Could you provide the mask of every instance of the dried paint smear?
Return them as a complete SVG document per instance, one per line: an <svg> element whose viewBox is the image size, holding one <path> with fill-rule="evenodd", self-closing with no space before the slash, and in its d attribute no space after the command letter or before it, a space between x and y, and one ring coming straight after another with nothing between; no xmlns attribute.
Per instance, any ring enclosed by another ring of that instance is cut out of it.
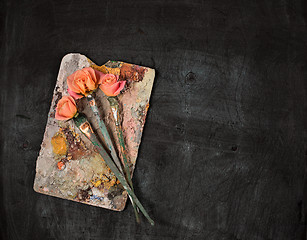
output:
<svg viewBox="0 0 307 240"><path fill-rule="evenodd" d="M89 140L84 137L74 125L72 121L58 121L54 118L55 108L58 101L63 95L68 95L67 88L66 78L75 71L90 66L105 73L120 74L120 80L127 80L127 86L119 98L121 105L121 115L123 132L126 144L129 163L132 171L134 170L143 129L149 104L149 101L154 79L155 71L152 69L118 61L110 61L100 67L83 55L79 54L68 54L62 60L48 118L48 120L39 156L37 160L34 188L37 192L87 204L119 211L124 209L127 198L127 194L120 183L97 152L95 152ZM115 127L112 117L110 108L105 95L99 89L96 93L96 97L101 116L103 117L109 131L113 137L113 141L119 150L119 144L117 140ZM98 125L95 121L92 113L85 99L81 99L77 104L79 109L87 115L93 127L102 140Z"/></svg>

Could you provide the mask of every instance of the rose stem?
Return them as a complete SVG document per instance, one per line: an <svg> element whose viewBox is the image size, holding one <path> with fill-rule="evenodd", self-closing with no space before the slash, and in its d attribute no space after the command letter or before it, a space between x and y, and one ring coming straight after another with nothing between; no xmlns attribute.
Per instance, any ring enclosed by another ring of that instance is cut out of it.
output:
<svg viewBox="0 0 307 240"><path fill-rule="evenodd" d="M152 225L154 225L154 222L150 217L136 196L133 191L130 187L125 178L122 174L118 168L114 163L106 151L100 144L92 129L90 124L87 120L84 114L79 114L73 119L76 125L83 134L91 141L95 148L99 153L104 160L107 165L121 183L128 194L132 202L132 199L135 204L136 204L147 219L151 224Z"/></svg>

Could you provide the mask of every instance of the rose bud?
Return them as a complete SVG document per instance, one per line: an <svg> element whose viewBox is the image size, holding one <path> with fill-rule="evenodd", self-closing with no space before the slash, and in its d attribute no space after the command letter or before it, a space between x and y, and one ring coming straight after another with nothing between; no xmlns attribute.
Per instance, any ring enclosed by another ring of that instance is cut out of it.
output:
<svg viewBox="0 0 307 240"><path fill-rule="evenodd" d="M59 101L57 104L56 110L55 117L57 120L68 120L74 117L77 113L77 109L76 104L74 100L71 96L63 96Z"/></svg>
<svg viewBox="0 0 307 240"><path fill-rule="evenodd" d="M118 81L119 76L112 74L105 74L107 75L103 76L100 82L100 89L108 96L117 96L124 87L126 82L127 81Z"/></svg>
<svg viewBox="0 0 307 240"><path fill-rule="evenodd" d="M87 67L80 70L75 71L74 73L67 77L68 91L70 95L76 99L81 98L90 94L93 90L97 89L98 85L101 80L102 76L105 75L105 74L90 67Z"/></svg>

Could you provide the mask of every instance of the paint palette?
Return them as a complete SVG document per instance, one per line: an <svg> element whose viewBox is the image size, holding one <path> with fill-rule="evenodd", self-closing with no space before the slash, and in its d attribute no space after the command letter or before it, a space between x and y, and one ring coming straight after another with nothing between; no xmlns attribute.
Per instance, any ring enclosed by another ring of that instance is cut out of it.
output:
<svg viewBox="0 0 307 240"><path fill-rule="evenodd" d="M119 61L109 61L102 66L98 66L85 56L80 54L68 54L62 60L52 101L41 149L37 160L34 187L36 192L113 210L120 211L124 209L127 198L127 193L111 171L106 165L100 155L94 151L92 144L82 134L74 125L73 121L59 121L54 118L56 105L63 95L68 95L67 88L66 78L75 71L87 67L92 67L98 70L109 73L119 74L119 80L123 80L127 81L126 88L118 97L121 107L121 111L122 127L127 150L128 159L131 171L133 172L136 161L144 124L149 105L149 101L154 80L155 73L154 69L126 63ZM116 134L116 130L109 104L105 95L99 89L95 96L100 113L103 118L115 146L120 149ZM94 130L101 139L103 139L98 126L88 105L86 99L81 99L78 103L78 109L82 112L86 114ZM119 151L118 155L122 161L122 158Z"/></svg>

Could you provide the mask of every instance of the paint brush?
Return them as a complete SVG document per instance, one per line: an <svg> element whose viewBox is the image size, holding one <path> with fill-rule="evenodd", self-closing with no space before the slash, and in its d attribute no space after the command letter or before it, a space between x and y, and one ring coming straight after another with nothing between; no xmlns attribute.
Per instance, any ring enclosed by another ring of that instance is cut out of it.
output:
<svg viewBox="0 0 307 240"><path fill-rule="evenodd" d="M131 178L130 168L129 168L127 156L126 152L125 143L123 136L119 113L119 104L117 98L118 97L108 97L107 100L109 101L115 123L117 134L118 140L120 144L120 147L123 158L124 165L124 169L126 176L127 180L129 184L133 191L133 186Z"/></svg>
<svg viewBox="0 0 307 240"><path fill-rule="evenodd" d="M127 154L123 155L124 159L124 171L123 171L120 160L119 159L112 141L105 124L101 117L100 116L98 108L95 99L92 95L88 95L86 98L89 103L90 106L95 118L98 123L99 127L104 139L108 149L110 150L111 156L113 159L119 170L125 175L127 180L129 184L133 191L133 187L129 167L127 171L127 162L126 155ZM138 210L133 200L129 194L129 197L133 206L137 222L140 223L139 215L138 214ZM116 125L117 127L117 123L115 123Z"/></svg>
<svg viewBox="0 0 307 240"><path fill-rule="evenodd" d="M91 109L94 115L95 119L99 126L101 132L103 136L106 146L110 151L112 157L117 166L121 172L123 171L122 168L120 161L116 153L115 148L112 141L108 131L104 122L100 116L99 112L95 99L92 95L88 95L86 98L89 103Z"/></svg>
<svg viewBox="0 0 307 240"><path fill-rule="evenodd" d="M121 183L131 199L133 200L132 204L135 203L135 204L140 210L150 223L152 225L154 225L154 222L150 217L138 199L134 192L129 185L125 177L124 176L110 157L106 150L102 147L94 133L89 122L84 114L79 113L78 115L73 118L75 124L82 133L91 141L94 146L95 150L99 153L104 160L107 165Z"/></svg>
<svg viewBox="0 0 307 240"><path fill-rule="evenodd" d="M121 153L123 158L124 166L124 170L126 178L132 190L134 191L131 175L130 168L128 164L128 161L126 151L125 142L123 136L119 112L119 105L117 97L116 96L114 97L108 97L107 100L109 101L113 116L115 123L118 140L120 145ZM137 215L138 209L134 207L135 214Z"/></svg>

